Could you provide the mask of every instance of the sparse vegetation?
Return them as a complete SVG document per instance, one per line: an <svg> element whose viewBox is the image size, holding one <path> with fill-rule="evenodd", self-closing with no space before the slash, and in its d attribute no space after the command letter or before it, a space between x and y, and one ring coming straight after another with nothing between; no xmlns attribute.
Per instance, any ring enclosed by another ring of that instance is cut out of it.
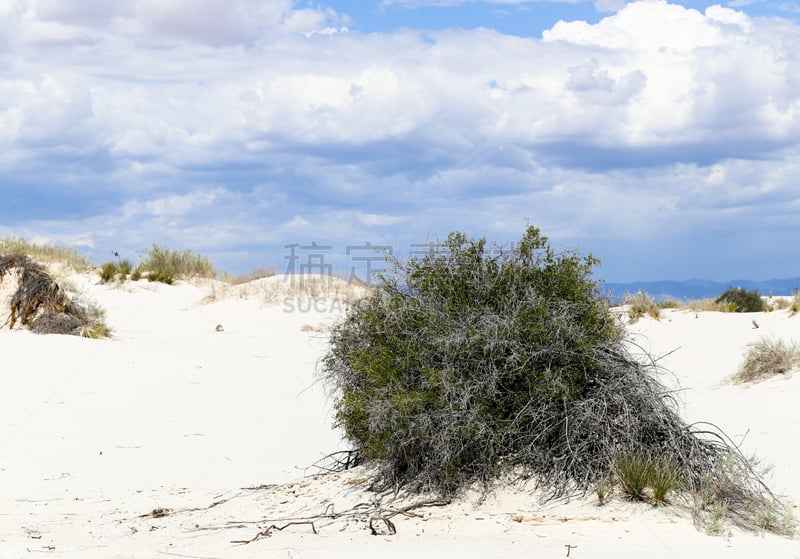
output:
<svg viewBox="0 0 800 559"><path fill-rule="evenodd" d="M645 316L649 316L657 320L660 318L660 308L652 298L645 291L640 291L635 294L629 294L624 297L623 304L628 306L628 314L630 322L634 322Z"/></svg>
<svg viewBox="0 0 800 559"><path fill-rule="evenodd" d="M777 297L772 300L772 305L775 310L781 310L788 309L791 316L793 316L800 312L800 294L796 293L790 297Z"/></svg>
<svg viewBox="0 0 800 559"><path fill-rule="evenodd" d="M686 305L682 302L676 299L665 299L657 303L658 307L663 310L668 309L681 309L686 308Z"/></svg>
<svg viewBox="0 0 800 559"><path fill-rule="evenodd" d="M37 243L21 237L9 237L0 240L0 255L15 256L26 256L37 262L44 263L63 264L78 272L86 272L92 268L92 262L86 257L79 254L75 248L52 244Z"/></svg>
<svg viewBox="0 0 800 559"><path fill-rule="evenodd" d="M745 458L732 450L715 457L714 473L708 473L702 477L699 484L691 494L693 500L692 511L696 524L711 534L718 535L724 533L728 522L742 529L760 532L770 532L786 536L794 536L797 524L790 509L775 498L765 499L752 486L752 479L762 479L768 473L768 469L760 467L759 461L753 457Z"/></svg>
<svg viewBox="0 0 800 559"><path fill-rule="evenodd" d="M133 268L131 262L127 259L123 259L118 262L108 261L102 264L99 269L100 278L103 283L109 283L115 281L125 281L128 277L132 275ZM141 272L138 277L141 278Z"/></svg>
<svg viewBox="0 0 800 559"><path fill-rule="evenodd" d="M144 258L136 269L138 277L147 277L148 280L171 284L177 280L197 277L202 278L212 278L216 277L216 271L208 258L203 255L194 253L190 250L180 251L173 250L153 243L151 248L145 251Z"/></svg>
<svg viewBox="0 0 800 559"><path fill-rule="evenodd" d="M747 290L743 288L729 288L715 300L715 303L724 305L733 312L761 312L765 310L765 306L760 294L757 290Z"/></svg>
<svg viewBox="0 0 800 559"><path fill-rule="evenodd" d="M699 312L734 312L735 309L732 304L718 303L713 299L709 299L689 300L688 306L692 311Z"/></svg>
<svg viewBox="0 0 800 559"><path fill-rule="evenodd" d="M782 375L800 366L800 349L795 342L788 343L781 339L764 337L748 346L743 361L733 380L740 383L749 382L757 382L773 376Z"/></svg>
<svg viewBox="0 0 800 559"><path fill-rule="evenodd" d="M605 500L604 485L614 473L621 484L631 480L627 493L665 503L669 493L681 488L690 494L700 491L703 480L726 476L730 466L742 475L726 478L743 500L780 510L784 508L724 435L713 428L686 425L670 392L658 380L658 360L632 356L590 274L597 261L571 253L555 253L537 228L530 227L511 252L456 233L449 235L443 250L405 263L393 260L394 269L365 300L350 309L343 322L334 327L322 370L335 398L336 420L359 455L376 466L375 484L452 495L477 482L486 488L505 471L533 480L552 497L593 489ZM725 519L740 515L744 527L758 528L751 510L737 511L716 492L707 505L725 507Z"/></svg>
<svg viewBox="0 0 800 559"><path fill-rule="evenodd" d="M52 276L44 266L23 255L12 255L0 256L0 282L6 281L17 282L8 302L10 314L6 322L11 329L18 323L30 328L33 332L42 334L53 333L79 335L90 337L106 337L111 334L104 320L104 313L98 307L78 301L70 297L66 291Z"/></svg>
<svg viewBox="0 0 800 559"><path fill-rule="evenodd" d="M270 268L259 268L245 274L235 275L225 272L220 272L220 279L226 283L234 286L239 285L253 281L274 276L276 273L274 268L268 267Z"/></svg>

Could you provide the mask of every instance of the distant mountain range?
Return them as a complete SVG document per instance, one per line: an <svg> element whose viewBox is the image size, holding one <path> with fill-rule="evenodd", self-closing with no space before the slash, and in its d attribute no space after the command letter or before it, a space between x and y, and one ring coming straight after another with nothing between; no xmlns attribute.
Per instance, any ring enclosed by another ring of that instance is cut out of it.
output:
<svg viewBox="0 0 800 559"><path fill-rule="evenodd" d="M617 302L623 298L626 293L631 294L641 291L647 292L654 300L659 301L667 299L690 300L698 299L715 298L731 287L739 287L749 290L757 289L762 295L791 295L800 288L800 277L785 279L773 279L761 281L745 280L733 280L726 282L717 282L708 280L694 279L683 281L652 281L623 283L603 282L600 286L601 290L610 296L613 302Z"/></svg>

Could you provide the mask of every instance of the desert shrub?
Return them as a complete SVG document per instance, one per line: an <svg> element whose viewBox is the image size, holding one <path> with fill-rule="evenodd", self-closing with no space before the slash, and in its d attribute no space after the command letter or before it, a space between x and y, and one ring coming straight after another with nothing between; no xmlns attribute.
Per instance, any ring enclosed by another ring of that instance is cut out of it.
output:
<svg viewBox="0 0 800 559"><path fill-rule="evenodd" d="M530 478L551 497L596 488L605 483L624 456L651 456L666 460L689 491L696 491L705 476L715 476L719 455L731 453L734 461L744 459L720 432L710 427L702 432L682 421L673 394L659 382L657 359L632 357L623 332L616 325L590 274L597 261L571 252L555 253L539 230L531 226L511 251L453 232L439 251L405 262L390 259L394 269L333 328L321 371L334 397L336 422L359 455L376 466L374 484L451 495L477 482L486 488L503 472ZM737 480L739 491L765 503L779 503L756 474Z"/></svg>
<svg viewBox="0 0 800 559"><path fill-rule="evenodd" d="M795 368L800 366L800 349L795 342L787 343L781 339L764 337L748 346L743 362L734 377L734 382L755 382L773 376L784 374Z"/></svg>
<svg viewBox="0 0 800 559"><path fill-rule="evenodd" d="M657 320L660 318L660 308L647 292L640 291L635 294L627 294L623 299L623 304L629 307L628 313L630 322L633 322L647 315Z"/></svg>
<svg viewBox="0 0 800 559"><path fill-rule="evenodd" d="M9 237L0 240L0 255L15 256L26 256L37 262L63 264L79 272L84 272L92 269L92 263L88 258L78 253L75 248L52 244L36 243L22 237Z"/></svg>
<svg viewBox="0 0 800 559"><path fill-rule="evenodd" d="M747 290L743 288L729 288L715 300L715 303L732 307L734 312L762 312L764 309L764 303L758 291L759 290Z"/></svg>
<svg viewBox="0 0 800 559"><path fill-rule="evenodd" d="M194 277L213 278L216 274L215 269L207 257L194 253L190 250L178 251L154 244L151 248L145 251L144 258L137 268L140 277L146 275L148 280L170 284L179 279L186 279Z"/></svg>
<svg viewBox="0 0 800 559"><path fill-rule="evenodd" d="M323 362L330 382L339 392L337 422L366 458L382 460L388 480L407 481L425 488L453 491L471 481L491 479L500 463L528 463L544 473L553 457L547 447L563 422L563 409L597 382L600 350L619 335L590 275L596 260L572 254L555 254L539 231L531 227L513 251L490 254L483 240L473 242L457 232L449 236L443 250L405 264L395 261L395 275L383 278L378 290L359 304L332 333L331 350ZM560 473L551 477L554 484L565 481ZM589 465L572 464L581 471Z"/></svg>
<svg viewBox="0 0 800 559"><path fill-rule="evenodd" d="M93 337L105 337L111 333L105 324L103 311L98 307L80 302L70 297L67 292L50 274L45 267L25 256L15 255L0 256L0 283L15 269L17 273L17 286L9 299L10 314L7 322L12 329L18 321L36 333L44 334L51 333L85 335L89 328L94 333Z"/></svg>

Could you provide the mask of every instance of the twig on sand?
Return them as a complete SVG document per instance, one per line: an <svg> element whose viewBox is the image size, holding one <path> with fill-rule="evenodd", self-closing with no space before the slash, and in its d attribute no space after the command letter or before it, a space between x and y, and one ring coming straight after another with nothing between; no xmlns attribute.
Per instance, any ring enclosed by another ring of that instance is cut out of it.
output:
<svg viewBox="0 0 800 559"><path fill-rule="evenodd" d="M278 526L274 524L259 532L252 538L248 540L234 540L230 543L246 545L253 542L263 537L270 537L273 530L281 531L290 526L297 525L310 525L314 534L318 534L313 522L309 520L307 521L294 521L286 523L282 526Z"/></svg>
<svg viewBox="0 0 800 559"><path fill-rule="evenodd" d="M287 518L263 522L273 522L270 526L258 532L255 536L248 540L235 540L230 542L236 544L248 544L261 538L270 537L274 531L281 531L290 526L297 525L310 525L314 534L318 534L315 522L321 520L336 520L346 518L362 518L368 521L368 525L372 535L379 535L375 525L376 521L384 523L390 535L397 534L397 526L390 520L400 514L408 517L419 517L420 515L411 512L420 508L438 506L445 506L452 501L444 499L430 499L415 502L401 507L382 507L380 502L374 503L360 503L345 511L336 513L332 504L328 504L322 514L303 518ZM240 527L245 523L239 522L236 527ZM284 523L280 527L277 523Z"/></svg>

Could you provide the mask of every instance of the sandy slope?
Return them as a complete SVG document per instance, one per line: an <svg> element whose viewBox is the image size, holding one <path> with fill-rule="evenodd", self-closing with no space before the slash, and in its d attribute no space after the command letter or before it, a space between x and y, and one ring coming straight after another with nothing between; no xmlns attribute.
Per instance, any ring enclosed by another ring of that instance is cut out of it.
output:
<svg viewBox="0 0 800 559"><path fill-rule="evenodd" d="M120 287L97 286L87 277L76 279L85 293L105 307L116 338L101 341L0 330L0 360L5 388L0 393L0 558L39 556L102 558L198 557L407 557L413 554L446 557L565 557L670 557L800 557L798 541L733 532L729 537L709 537L697 531L684 511L636 505L617 499L599 508L594 497L543 505L526 490L501 490L479 506L474 500L413 510L413 515L397 514L397 508L412 502L372 495L363 485L364 469L310 479L307 465L344 445L330 427L330 405L314 376L315 364L325 347L325 327L338 317L342 304L281 299L272 288L266 305L263 286L223 294L218 284L165 286L141 282ZM688 419L714 421L744 445L775 462L775 485L800 503L797 437L800 433L800 374L746 387L724 383L739 364L746 344L765 334L800 340L800 317L790 318L786 310L756 316L672 311L660 321L644 320L630 327L640 345L659 355L676 349L662 360L683 388ZM272 524L288 518L314 518L315 535L310 525L295 525L246 545L230 542L250 539ZM378 517L391 515L398 534L390 535ZM366 519L373 514L380 535L371 536ZM171 509L165 516L147 514L159 508ZM217 301L207 302L213 286Z"/></svg>

